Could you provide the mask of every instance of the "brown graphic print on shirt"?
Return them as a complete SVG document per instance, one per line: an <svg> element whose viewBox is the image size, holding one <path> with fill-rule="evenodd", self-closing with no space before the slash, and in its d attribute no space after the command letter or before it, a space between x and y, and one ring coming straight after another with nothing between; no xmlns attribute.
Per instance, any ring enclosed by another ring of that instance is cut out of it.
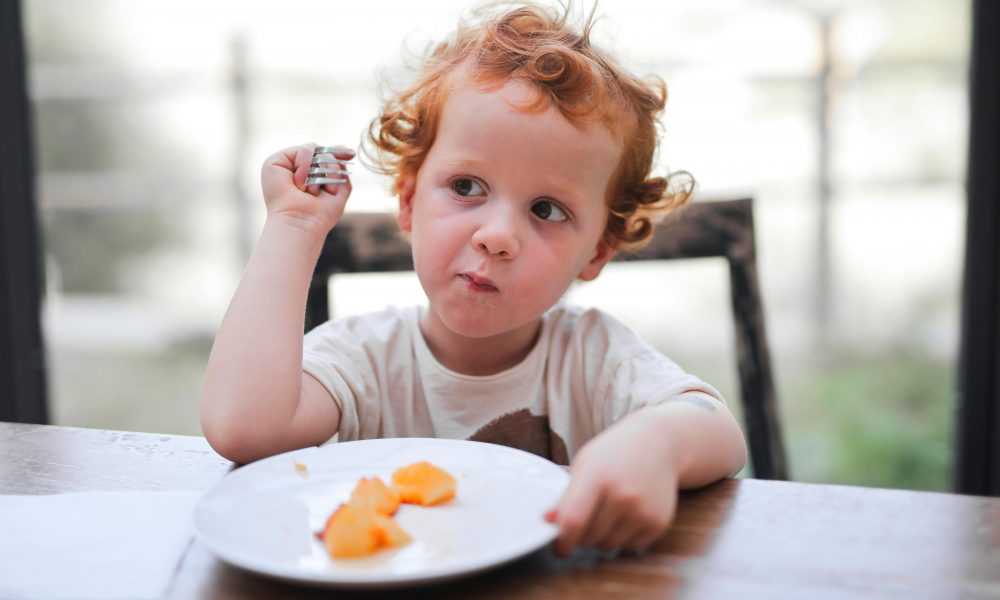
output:
<svg viewBox="0 0 1000 600"><path fill-rule="evenodd" d="M561 465L568 465L569 461L565 442L558 434L551 430L548 417L532 415L528 409L521 409L496 418L475 432L468 440L499 444L523 450L543 457Z"/></svg>

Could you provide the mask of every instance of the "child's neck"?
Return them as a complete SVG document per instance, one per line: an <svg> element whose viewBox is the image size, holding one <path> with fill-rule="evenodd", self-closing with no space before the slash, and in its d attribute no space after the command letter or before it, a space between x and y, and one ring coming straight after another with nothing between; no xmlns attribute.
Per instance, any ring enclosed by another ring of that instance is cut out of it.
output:
<svg viewBox="0 0 1000 600"><path fill-rule="evenodd" d="M441 322L432 309L427 309L420 321L421 332L432 354L444 367L461 374L475 376L491 375L508 369L518 364L530 353L536 342L541 328L541 319L529 324L498 335L486 338L475 338L459 335L451 331Z"/></svg>

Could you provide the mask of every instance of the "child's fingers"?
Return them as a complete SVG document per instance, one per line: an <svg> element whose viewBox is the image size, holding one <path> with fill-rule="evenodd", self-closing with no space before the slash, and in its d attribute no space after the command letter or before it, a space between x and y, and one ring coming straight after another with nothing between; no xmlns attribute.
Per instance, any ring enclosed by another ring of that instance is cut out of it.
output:
<svg viewBox="0 0 1000 600"><path fill-rule="evenodd" d="M269 156L264 162L265 169L272 166L293 171L296 163L296 157L304 146L302 144L285 148Z"/></svg>
<svg viewBox="0 0 1000 600"><path fill-rule="evenodd" d="M664 511L641 521L631 534L626 536L621 547L630 550L642 550L650 546L663 535L673 521L676 510L676 499L672 498L667 505L659 507Z"/></svg>
<svg viewBox="0 0 1000 600"><path fill-rule="evenodd" d="M308 176L314 149L317 144L309 143L297 147L293 158L294 169L293 180L296 187L301 190L306 191L315 195L318 192L319 186L306 186L305 182Z"/></svg>
<svg viewBox="0 0 1000 600"><path fill-rule="evenodd" d="M594 513L590 519L589 523L579 541L578 545L584 547L598 547L599 543L610 535L615 529L621 525L622 519L622 515L609 508L607 500L602 500L600 504L596 507Z"/></svg>
<svg viewBox="0 0 1000 600"><path fill-rule="evenodd" d="M559 528L559 536L556 542L555 549L556 554L563 557L569 556L580 541L601 500L601 495L585 478L577 477L571 479L569 486L556 510L556 524Z"/></svg>
<svg viewBox="0 0 1000 600"><path fill-rule="evenodd" d="M623 514L623 518L618 521L613 529L609 531L604 538L596 542L596 547L603 551L608 551L622 549L636 549L635 543L638 537L650 529L649 526L641 523L631 522L627 516Z"/></svg>
<svg viewBox="0 0 1000 600"><path fill-rule="evenodd" d="M289 186L294 186L300 190L304 189L304 176L299 177L299 172L302 166L303 155L310 155L315 144L307 144L288 147L277 152L265 159L261 171L261 178L262 188L265 198L274 198L285 192ZM305 163L306 169L303 173L307 173L308 165L308 158Z"/></svg>
<svg viewBox="0 0 1000 600"><path fill-rule="evenodd" d="M658 531L653 528L643 528L630 541L626 543L625 548L629 550L642 552L651 546L663 535L664 531Z"/></svg>

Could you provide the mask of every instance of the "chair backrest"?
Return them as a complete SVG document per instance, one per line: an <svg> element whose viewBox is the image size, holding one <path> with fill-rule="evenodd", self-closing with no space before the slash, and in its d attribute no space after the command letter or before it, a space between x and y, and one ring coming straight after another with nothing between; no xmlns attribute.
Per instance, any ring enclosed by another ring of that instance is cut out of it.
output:
<svg viewBox="0 0 1000 600"><path fill-rule="evenodd" d="M765 330L762 303L757 274L752 198L694 203L679 211L678 216L659 225L651 243L634 253L622 253L615 259L624 261L724 257L729 264L731 299L734 316L737 359L744 417L754 477L769 479L788 479L788 470ZM315 271L308 295L306 318L307 330L328 320L330 303L328 288L330 277L337 273L392 272L413 270L410 244L400 234L394 216L383 213L346 213L327 238Z"/></svg>

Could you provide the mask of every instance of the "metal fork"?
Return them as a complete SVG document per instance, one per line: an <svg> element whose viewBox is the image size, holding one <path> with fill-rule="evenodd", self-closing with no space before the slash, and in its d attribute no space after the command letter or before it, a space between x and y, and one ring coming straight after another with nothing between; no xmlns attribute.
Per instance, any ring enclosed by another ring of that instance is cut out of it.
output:
<svg viewBox="0 0 1000 600"><path fill-rule="evenodd" d="M345 169L351 161L336 158L335 153L343 154L348 153L354 154L351 149L341 146L319 146L314 149L311 165L306 181L306 185L322 185L329 184L336 185L346 183L350 180L346 177L351 173Z"/></svg>

